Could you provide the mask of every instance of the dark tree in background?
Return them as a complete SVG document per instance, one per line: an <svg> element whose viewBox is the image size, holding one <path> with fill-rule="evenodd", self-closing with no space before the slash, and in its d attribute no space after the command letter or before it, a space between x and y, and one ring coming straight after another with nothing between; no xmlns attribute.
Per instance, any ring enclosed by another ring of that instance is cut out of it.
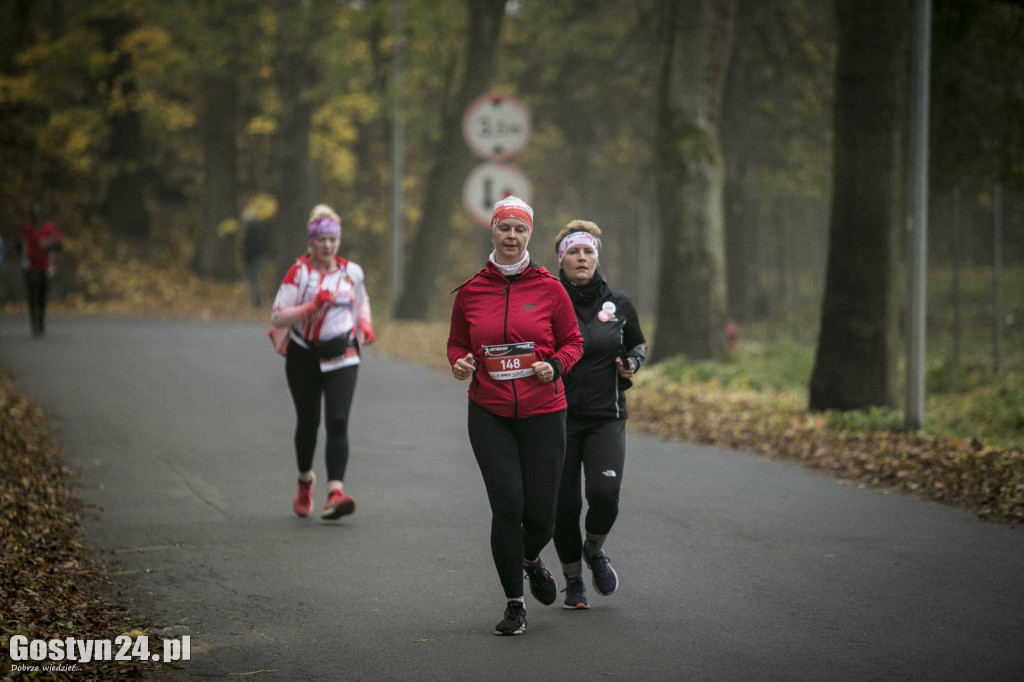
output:
<svg viewBox="0 0 1024 682"><path fill-rule="evenodd" d="M403 291L395 304L394 316L399 319L430 319L436 285L444 260L452 214L461 196L462 184L474 161L462 139L462 119L464 111L476 97L487 92L490 87L496 64L499 36L505 9L505 0L467 0L469 16L466 32L463 64L464 74L453 102L447 102L439 141L435 149L435 161L426 180L420 223L411 246L412 257L406 260L415 266L407 268Z"/></svg>
<svg viewBox="0 0 1024 682"><path fill-rule="evenodd" d="M1024 131L1019 123L1024 121L1024 6L1020 0L934 0L931 133L933 142L929 153L933 190L944 193L954 184L967 185L969 189L990 189L993 182L999 181L1019 186L1024 178L1024 164L1020 163Z"/></svg>
<svg viewBox="0 0 1024 682"><path fill-rule="evenodd" d="M838 7L838 51L835 97L835 131L833 193L826 280L819 340L810 385L810 407L814 410L853 410L876 406L893 406L898 337L895 315L902 297L894 275L898 240L904 221L905 147L910 0L840 0Z"/></svg>
<svg viewBox="0 0 1024 682"><path fill-rule="evenodd" d="M237 230L225 231L222 227L229 221L237 221L238 212L237 127L236 115L238 104L236 81L223 72L210 74L203 83L206 104L203 124L204 161L206 170L205 195L203 205L203 226L196 247L193 269L201 275L223 280L235 279L239 273L235 256L239 243Z"/></svg>
<svg viewBox="0 0 1024 682"><path fill-rule="evenodd" d="M682 354L692 360L711 359L725 355L726 339L723 205L724 165L718 137L722 96L731 48L732 27L735 16L735 0L705 0L683 3L671 1L662 4L665 35L658 99L657 170L657 201L661 226L660 270L655 338L652 347L652 358L659 360Z"/></svg>
<svg viewBox="0 0 1024 682"><path fill-rule="evenodd" d="M310 210L317 201L310 137L312 118L317 102L311 93L323 77L313 47L326 28L319 8L323 2L297 3L281 0L277 4L279 8L279 23L274 75L280 94L280 106L274 143L275 192L278 202L276 228L270 241L275 264L282 274L300 253L305 240L305 228Z"/></svg>
<svg viewBox="0 0 1024 682"><path fill-rule="evenodd" d="M239 203L238 135L240 102L239 87L247 75L240 54L244 49L237 37L245 24L237 21L238 12L244 8L236 1L222 1L189 9L188 20L195 23L191 47L210 67L199 76L203 108L199 128L203 152L204 177L202 197L202 221L193 258L193 270L203 276L221 280L236 279L240 273L239 260L236 256L240 245L239 230L230 228L238 225Z"/></svg>
<svg viewBox="0 0 1024 682"><path fill-rule="evenodd" d="M109 119L109 143L106 162L110 175L102 211L114 232L125 237L141 239L149 236L151 227L145 204L145 178L146 166L142 118L138 105L136 85L131 74L132 55L120 47L121 40L136 27L136 21L126 13L100 17L96 21L103 39L104 48L113 56L113 63L107 77L107 88Z"/></svg>

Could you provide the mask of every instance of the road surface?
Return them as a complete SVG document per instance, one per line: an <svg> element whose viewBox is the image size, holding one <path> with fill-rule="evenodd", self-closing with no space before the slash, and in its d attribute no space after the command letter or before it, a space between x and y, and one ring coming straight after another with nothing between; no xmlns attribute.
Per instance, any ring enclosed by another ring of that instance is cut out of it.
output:
<svg viewBox="0 0 1024 682"><path fill-rule="evenodd" d="M493 637L504 603L488 549L489 512L465 431L466 387L444 374L369 352L360 373L351 431L352 453L345 489L357 500L356 514L335 522L298 518L290 511L296 476L291 445L293 417L282 366L259 324L53 316L43 339L32 339L23 315L0 316L0 364L14 370L21 388L46 409L72 469L82 472L80 495L91 506L84 519L87 543L118 564L124 593L165 638L190 637L190 661L154 667L166 679L347 680L1024 680L1024 529L981 522L970 514L911 497L848 485L793 465L729 450L672 443L630 433L619 520L606 546L622 584L611 598L592 594L590 611L568 611L527 599L528 631L521 637ZM322 452L318 451L316 506L324 501ZM541 554L563 585L552 545ZM444 339L424 339L443 353Z"/></svg>

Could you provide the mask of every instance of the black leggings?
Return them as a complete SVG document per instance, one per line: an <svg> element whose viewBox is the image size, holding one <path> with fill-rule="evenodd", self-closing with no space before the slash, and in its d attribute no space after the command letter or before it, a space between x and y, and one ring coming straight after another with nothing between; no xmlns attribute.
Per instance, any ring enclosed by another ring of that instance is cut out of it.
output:
<svg viewBox="0 0 1024 682"><path fill-rule="evenodd" d="M321 416L321 397L323 397L326 437L325 454L327 473L330 480L343 480L349 457L348 421L358 374L358 365L349 366L326 372L321 371L318 358L314 352L303 348L294 342L289 342L286 355L286 377L295 408L297 420L294 442L299 472L311 471Z"/></svg>
<svg viewBox="0 0 1024 682"><path fill-rule="evenodd" d="M617 518L625 454L625 420L588 421L569 418L567 425L566 449L558 501L554 542L560 561L564 564L571 564L581 560L583 539L580 528L580 517L582 509L581 482L581 467L584 477L583 485L588 506L584 524L586 531L596 535L607 535Z"/></svg>
<svg viewBox="0 0 1024 682"><path fill-rule="evenodd" d="M44 332L45 322L45 313L47 301L49 280L48 274L41 270L25 270L24 275L32 332L37 335Z"/></svg>
<svg viewBox="0 0 1024 682"><path fill-rule="evenodd" d="M499 417L470 401L468 416L469 438L485 484L492 513L490 542L493 560L506 598L512 599L524 596L523 560L536 558L552 537L559 477L565 448L565 410L521 419Z"/></svg>

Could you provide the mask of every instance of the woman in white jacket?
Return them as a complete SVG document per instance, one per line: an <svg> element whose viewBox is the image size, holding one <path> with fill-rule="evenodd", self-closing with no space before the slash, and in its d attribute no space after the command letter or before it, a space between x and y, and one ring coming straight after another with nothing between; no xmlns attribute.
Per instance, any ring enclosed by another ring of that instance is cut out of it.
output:
<svg viewBox="0 0 1024 682"><path fill-rule="evenodd" d="M326 433L325 455L328 478L328 496L320 517L334 520L354 511L355 501L343 491L343 481L349 457L348 421L355 388L362 344L373 342L371 313L362 267L337 255L341 237L341 220L330 207L320 204L311 212L307 226L309 250L287 272L276 295L272 315L273 327L290 329L286 353L286 374L297 417L294 443L298 466L298 490L293 502L294 512L303 518L311 512L315 477L312 467L323 402Z"/></svg>

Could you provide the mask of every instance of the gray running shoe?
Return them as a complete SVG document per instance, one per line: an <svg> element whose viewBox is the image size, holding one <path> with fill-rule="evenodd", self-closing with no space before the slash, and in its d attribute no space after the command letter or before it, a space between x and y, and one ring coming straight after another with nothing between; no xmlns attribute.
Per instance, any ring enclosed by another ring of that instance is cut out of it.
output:
<svg viewBox="0 0 1024 682"><path fill-rule="evenodd" d="M563 604L563 608L568 609L589 609L585 584L582 578L578 577L570 578L566 575L566 588L562 591L566 594Z"/></svg>
<svg viewBox="0 0 1024 682"><path fill-rule="evenodd" d="M596 591L602 595L607 596L612 594L617 590L618 584L618 579L616 573L610 564L608 557L604 554L603 550L599 550L596 554L589 556L584 552L583 558L588 568L592 571L593 585Z"/></svg>
<svg viewBox="0 0 1024 682"><path fill-rule="evenodd" d="M527 626L525 614L525 606L517 600L509 601L502 620L495 627L494 634L500 636L520 635L524 632Z"/></svg>
<svg viewBox="0 0 1024 682"><path fill-rule="evenodd" d="M531 594L543 605L550 605L557 599L557 584L551 573L546 569L539 557L534 565L524 564L525 576L529 582Z"/></svg>

